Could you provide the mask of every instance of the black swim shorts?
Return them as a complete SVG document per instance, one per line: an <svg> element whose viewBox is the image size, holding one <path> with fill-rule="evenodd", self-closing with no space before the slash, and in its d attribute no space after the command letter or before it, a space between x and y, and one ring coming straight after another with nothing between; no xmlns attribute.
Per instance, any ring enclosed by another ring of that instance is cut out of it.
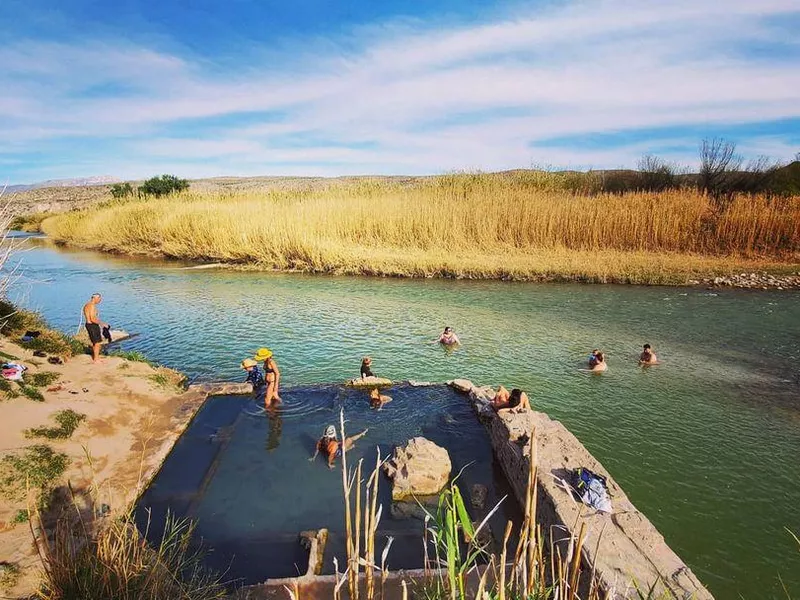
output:
<svg viewBox="0 0 800 600"><path fill-rule="evenodd" d="M93 323L87 323L85 326L92 344L97 344L102 342L102 334L101 329L99 324Z"/></svg>

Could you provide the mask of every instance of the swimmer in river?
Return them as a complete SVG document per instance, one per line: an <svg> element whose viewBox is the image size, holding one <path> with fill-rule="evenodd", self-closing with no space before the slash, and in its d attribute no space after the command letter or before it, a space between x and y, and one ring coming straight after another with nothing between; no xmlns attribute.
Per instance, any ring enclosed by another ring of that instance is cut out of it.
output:
<svg viewBox="0 0 800 600"><path fill-rule="evenodd" d="M499 389L491 403L492 408L499 413L502 410L512 410L510 409L528 410L531 408L527 394L516 387L510 392L501 385Z"/></svg>
<svg viewBox="0 0 800 600"><path fill-rule="evenodd" d="M451 327L445 327L444 330L437 340L434 341L434 343L439 343L445 346L451 346L460 345L460 340Z"/></svg>
<svg viewBox="0 0 800 600"><path fill-rule="evenodd" d="M326 457L329 468L333 470L335 459L342 455L342 447L337 438L336 429L332 424L326 427L322 437L318 441L316 445L316 451L309 461L315 460L318 454L322 453ZM355 442L366 434L369 429L365 429L363 432L347 438L344 441L344 451L348 451L354 446Z"/></svg>
<svg viewBox="0 0 800 600"><path fill-rule="evenodd" d="M639 365L650 365L659 364L657 357L653 351L650 344L644 344L643 351L640 356L639 361Z"/></svg>
<svg viewBox="0 0 800 600"><path fill-rule="evenodd" d="M385 395L381 395L379 389L376 387L371 390L370 395L370 407L376 409L380 410L385 404L392 401L391 397Z"/></svg>
<svg viewBox="0 0 800 600"><path fill-rule="evenodd" d="M605 357L603 352L596 350L593 353L594 362L590 359L589 363L590 365L590 371L595 372L601 372L606 371L608 367L605 361Z"/></svg>
<svg viewBox="0 0 800 600"><path fill-rule="evenodd" d="M588 365L591 370L597 363L597 356L600 351L598 349L594 349L590 355L589 356L588 361Z"/></svg>

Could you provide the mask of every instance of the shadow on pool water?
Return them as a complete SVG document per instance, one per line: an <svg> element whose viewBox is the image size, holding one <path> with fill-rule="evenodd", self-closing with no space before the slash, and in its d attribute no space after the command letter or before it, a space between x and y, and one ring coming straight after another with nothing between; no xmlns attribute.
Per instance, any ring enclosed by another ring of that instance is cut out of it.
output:
<svg viewBox="0 0 800 600"><path fill-rule="evenodd" d="M521 514L501 470L495 462L488 436L464 397L443 385L419 387L399 384L388 391L394 400L379 411L369 409L367 392L338 386L313 386L282 389L283 403L274 413L266 412L248 396L212 396L206 401L185 433L181 436L137 506L137 522L142 529L150 518L148 536L155 544L160 539L167 512L197 521L196 535L207 549L206 564L237 584L250 584L305 573L308 555L299 542L300 531L325 527L331 531L322 572L333 573L333 555L344 565L344 506L340 468L329 470L322 457L309 461L326 424L338 424L340 407L344 409L348 436L369 428L368 432L348 455L349 466L364 458L364 479L375 465L377 447L383 457L415 436L423 436L448 450L453 467L452 477L464 469L458 481L467 503L472 486L479 483L489 488L485 509L470 508L472 518L479 521L503 496L509 496L489 523L495 539L501 535L508 519L520 524ZM384 507L376 538L376 552L379 556L389 535L395 538L387 562L390 569L423 567L422 520L399 515L392 508L390 481L382 474L379 486L379 503Z"/></svg>

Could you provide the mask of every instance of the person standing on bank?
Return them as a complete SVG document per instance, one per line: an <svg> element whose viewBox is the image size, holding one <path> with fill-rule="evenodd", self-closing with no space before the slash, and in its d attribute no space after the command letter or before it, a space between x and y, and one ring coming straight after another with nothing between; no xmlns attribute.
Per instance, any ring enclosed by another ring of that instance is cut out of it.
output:
<svg viewBox="0 0 800 600"><path fill-rule="evenodd" d="M97 306L102 300L101 293L94 293L83 308L83 314L86 322L85 325L92 347L92 357L95 364L101 362L99 357L102 339L103 341L102 329L110 327L107 323L102 322L99 317Z"/></svg>

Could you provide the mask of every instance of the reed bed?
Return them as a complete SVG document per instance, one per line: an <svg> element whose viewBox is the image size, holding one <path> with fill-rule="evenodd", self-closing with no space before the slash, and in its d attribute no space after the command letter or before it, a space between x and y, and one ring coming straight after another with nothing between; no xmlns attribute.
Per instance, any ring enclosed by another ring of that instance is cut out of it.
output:
<svg viewBox="0 0 800 600"><path fill-rule="evenodd" d="M800 197L737 196L722 210L709 197L690 189L663 192L590 195L514 174L447 175L400 184L383 180L361 180L319 188L204 194L190 192L166 198L118 201L45 219L41 228L57 242L118 253L209 260L276 269L377 275L539 279L578 279L661 283L667 277L760 268L773 269L797 263L800 250Z"/></svg>

